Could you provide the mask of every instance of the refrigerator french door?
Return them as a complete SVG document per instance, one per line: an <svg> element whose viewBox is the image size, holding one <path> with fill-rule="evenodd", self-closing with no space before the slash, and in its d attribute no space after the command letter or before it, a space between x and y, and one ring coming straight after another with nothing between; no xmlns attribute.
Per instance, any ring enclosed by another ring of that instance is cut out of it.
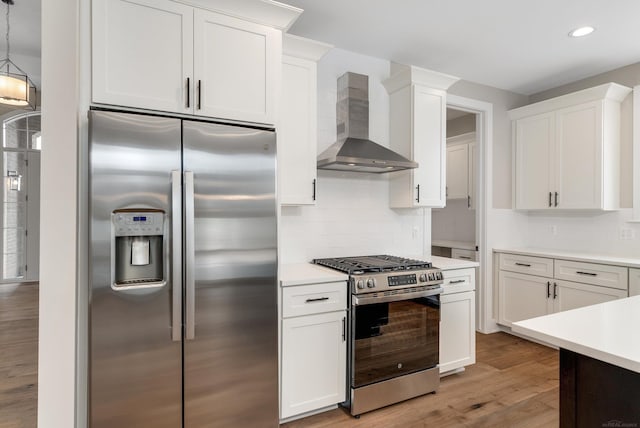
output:
<svg viewBox="0 0 640 428"><path fill-rule="evenodd" d="M277 324L275 160L275 135L274 131L140 114L91 110L89 154L90 221L90 277L89 422L91 428L116 427L181 427L278 426Z"/></svg>

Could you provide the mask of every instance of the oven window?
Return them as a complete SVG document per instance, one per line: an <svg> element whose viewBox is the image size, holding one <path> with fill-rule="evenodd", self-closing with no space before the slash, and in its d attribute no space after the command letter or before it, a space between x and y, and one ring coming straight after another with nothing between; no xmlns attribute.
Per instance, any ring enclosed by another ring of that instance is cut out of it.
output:
<svg viewBox="0 0 640 428"><path fill-rule="evenodd" d="M352 387L359 387L433 367L438 364L439 350L439 335L440 309L439 296L429 296L429 297L395 302L356 306L352 307L353 318L352 320L353 354Z"/></svg>

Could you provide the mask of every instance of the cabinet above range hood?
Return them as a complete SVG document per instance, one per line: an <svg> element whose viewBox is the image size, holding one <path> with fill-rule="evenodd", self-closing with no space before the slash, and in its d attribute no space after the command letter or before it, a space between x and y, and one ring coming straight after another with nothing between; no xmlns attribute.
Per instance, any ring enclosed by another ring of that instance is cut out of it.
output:
<svg viewBox="0 0 640 428"><path fill-rule="evenodd" d="M389 149L369 140L369 112L368 89L368 76L354 73L347 72L338 79L338 91L336 111L337 123L337 142L333 144L318 156L317 165L318 169L374 173L384 173L419 167L417 163Z"/></svg>

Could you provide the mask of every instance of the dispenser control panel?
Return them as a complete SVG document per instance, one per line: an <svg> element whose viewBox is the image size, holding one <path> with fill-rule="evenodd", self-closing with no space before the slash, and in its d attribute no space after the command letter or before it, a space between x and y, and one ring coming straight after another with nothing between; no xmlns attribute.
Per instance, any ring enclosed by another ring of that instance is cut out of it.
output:
<svg viewBox="0 0 640 428"><path fill-rule="evenodd" d="M113 212L114 231L116 236L145 236L162 235L164 230L164 212L160 211L137 212L125 211Z"/></svg>

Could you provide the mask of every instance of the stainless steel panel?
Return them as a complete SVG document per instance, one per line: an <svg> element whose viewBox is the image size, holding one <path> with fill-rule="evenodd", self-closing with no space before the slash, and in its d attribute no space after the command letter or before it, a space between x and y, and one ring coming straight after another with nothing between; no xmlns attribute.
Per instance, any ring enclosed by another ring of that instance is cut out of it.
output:
<svg viewBox="0 0 640 428"><path fill-rule="evenodd" d="M436 391L440 385L439 370L439 366L430 369L380 382L360 388L351 388L351 400L350 411L352 415L357 415L422 395Z"/></svg>
<svg viewBox="0 0 640 428"><path fill-rule="evenodd" d="M181 342L172 341L172 288L182 286L173 282L170 267L172 242L170 233L164 243L164 260L166 284L162 287L117 291L111 289L112 275L112 230L111 213L117 209L159 209L171 214L170 205L171 188L170 171L181 169L180 146L181 131L180 120L139 115L97 111L91 111L90 116L90 285L90 411L90 427L95 428L132 427L176 428L182 424L181 393Z"/></svg>
<svg viewBox="0 0 640 428"><path fill-rule="evenodd" d="M276 235L275 164L275 133L252 129L185 121L183 125L184 149L184 169L194 173L195 213L194 229L195 241L195 324L194 339L184 341L185 375L185 428L212 427L278 427L278 421Z"/></svg>

